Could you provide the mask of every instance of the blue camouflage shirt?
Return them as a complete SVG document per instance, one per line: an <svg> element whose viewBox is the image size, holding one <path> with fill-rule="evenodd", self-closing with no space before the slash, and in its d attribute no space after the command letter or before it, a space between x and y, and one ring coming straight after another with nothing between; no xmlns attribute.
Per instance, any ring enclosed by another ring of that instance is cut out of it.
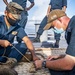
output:
<svg viewBox="0 0 75 75"><path fill-rule="evenodd" d="M16 36L17 36L21 39L26 36L27 36L27 35L22 27L20 27L17 23L13 26L12 26L8 29L5 22L4 17L5 16L0 16L0 39L2 39L10 41L12 44L14 40L15 35Z"/></svg>
<svg viewBox="0 0 75 75"><path fill-rule="evenodd" d="M73 16L70 20L70 21L67 28L65 35L67 43L68 43L68 47L67 48L66 53L70 55L75 56L75 16Z"/></svg>
<svg viewBox="0 0 75 75"><path fill-rule="evenodd" d="M25 8L27 4L27 0L11 0L14 2L18 3L19 4L24 8ZM34 3L34 0L28 0L30 3Z"/></svg>
<svg viewBox="0 0 75 75"><path fill-rule="evenodd" d="M67 8L67 0L51 0L49 4L50 6L51 4L51 10L58 9L62 9L63 6L66 6Z"/></svg>

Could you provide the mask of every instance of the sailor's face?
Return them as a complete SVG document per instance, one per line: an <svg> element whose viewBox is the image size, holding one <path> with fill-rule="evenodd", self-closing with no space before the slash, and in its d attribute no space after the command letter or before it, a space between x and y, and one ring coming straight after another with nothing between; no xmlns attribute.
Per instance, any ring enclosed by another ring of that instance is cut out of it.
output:
<svg viewBox="0 0 75 75"><path fill-rule="evenodd" d="M11 14L13 13L9 13L6 15L12 19L12 20L16 21L17 19Z"/></svg>
<svg viewBox="0 0 75 75"><path fill-rule="evenodd" d="M12 13L7 12L6 14L6 18L9 24L12 25L16 25L14 24L18 21L17 20L12 14Z"/></svg>

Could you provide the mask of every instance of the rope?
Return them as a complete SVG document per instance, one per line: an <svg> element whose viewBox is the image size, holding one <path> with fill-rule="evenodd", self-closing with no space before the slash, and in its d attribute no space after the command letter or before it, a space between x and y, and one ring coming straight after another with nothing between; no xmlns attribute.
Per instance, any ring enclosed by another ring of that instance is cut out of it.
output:
<svg viewBox="0 0 75 75"><path fill-rule="evenodd" d="M18 52L29 62L31 61L25 56L13 45L12 45L15 49L16 51L17 49L17 53Z"/></svg>
<svg viewBox="0 0 75 75"><path fill-rule="evenodd" d="M32 64L30 69L29 70L30 73L33 73L31 72L35 73L36 71L35 66L36 65ZM28 61L30 64L30 60L25 56L13 45L12 45L15 49L16 50ZM32 69L33 69L33 70L32 71Z"/></svg>
<svg viewBox="0 0 75 75"><path fill-rule="evenodd" d="M4 52L2 56L4 56L6 52L6 48L4 46Z"/></svg>

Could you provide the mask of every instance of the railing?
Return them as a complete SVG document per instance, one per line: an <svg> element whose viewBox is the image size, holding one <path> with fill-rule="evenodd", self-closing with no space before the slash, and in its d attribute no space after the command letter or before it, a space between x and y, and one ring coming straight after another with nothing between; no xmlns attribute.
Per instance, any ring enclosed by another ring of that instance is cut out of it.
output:
<svg viewBox="0 0 75 75"><path fill-rule="evenodd" d="M37 36L37 32L39 28L41 21L42 20L28 20L28 23L34 22L32 23L36 26L34 26L35 38ZM41 42L47 41L48 35L48 31L46 29L41 36L40 39ZM32 26L32 25L31 24L31 26ZM33 35L33 34L32 33L32 35Z"/></svg>

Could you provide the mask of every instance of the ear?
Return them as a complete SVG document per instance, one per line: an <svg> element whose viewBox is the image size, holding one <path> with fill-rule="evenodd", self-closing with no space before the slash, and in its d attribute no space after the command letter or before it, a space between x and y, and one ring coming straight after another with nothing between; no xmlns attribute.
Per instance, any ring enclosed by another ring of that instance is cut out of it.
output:
<svg viewBox="0 0 75 75"><path fill-rule="evenodd" d="M61 23L61 18L59 18L58 19Z"/></svg>
<svg viewBox="0 0 75 75"><path fill-rule="evenodd" d="M52 26L54 26L56 24L57 20L55 20L52 22Z"/></svg>

